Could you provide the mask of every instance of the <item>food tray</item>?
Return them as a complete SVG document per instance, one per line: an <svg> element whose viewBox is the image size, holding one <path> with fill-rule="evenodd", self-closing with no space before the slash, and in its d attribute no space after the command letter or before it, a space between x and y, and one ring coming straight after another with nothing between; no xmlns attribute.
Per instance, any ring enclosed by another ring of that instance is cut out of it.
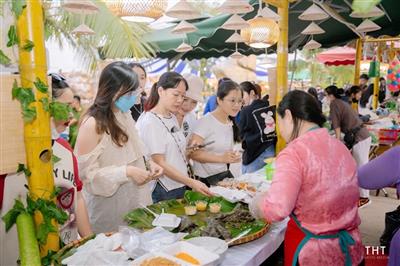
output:
<svg viewBox="0 0 400 266"><path fill-rule="evenodd" d="M271 224L267 223L265 227L259 231L249 235L245 236L244 236L229 244L229 247L233 246L238 245L244 244L255 240L262 237L263 236L269 231Z"/></svg>

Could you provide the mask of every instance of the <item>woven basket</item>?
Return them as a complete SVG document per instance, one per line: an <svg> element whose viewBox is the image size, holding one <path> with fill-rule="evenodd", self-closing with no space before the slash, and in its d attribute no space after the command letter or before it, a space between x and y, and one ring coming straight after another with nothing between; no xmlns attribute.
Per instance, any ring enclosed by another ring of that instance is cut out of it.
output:
<svg viewBox="0 0 400 266"><path fill-rule="evenodd" d="M259 231L249 235L245 236L242 237L233 242L229 245L230 247L232 246L244 244L255 240L262 237L263 236L269 231L271 224L268 223L264 228Z"/></svg>

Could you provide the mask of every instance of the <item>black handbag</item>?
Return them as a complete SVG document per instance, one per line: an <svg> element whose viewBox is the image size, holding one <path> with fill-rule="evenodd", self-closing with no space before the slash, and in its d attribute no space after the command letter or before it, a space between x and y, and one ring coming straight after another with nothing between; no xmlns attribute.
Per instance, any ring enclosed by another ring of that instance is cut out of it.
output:
<svg viewBox="0 0 400 266"><path fill-rule="evenodd" d="M356 143L356 136L358 132L361 128L361 126L360 126L346 132L343 139L346 146L350 151Z"/></svg>
<svg viewBox="0 0 400 266"><path fill-rule="evenodd" d="M216 185L219 182L226 178L234 178L234 177L230 170L229 171L230 165L231 164L227 164L227 170L223 172L213 175L209 176L205 178L198 178L198 180L199 180L208 186L208 187Z"/></svg>
<svg viewBox="0 0 400 266"><path fill-rule="evenodd" d="M400 228L400 204L395 211L387 212L385 215L385 228L383 233L381 237L380 238L380 242L382 246L386 246L387 250L391 249L390 248L390 244L393 237Z"/></svg>

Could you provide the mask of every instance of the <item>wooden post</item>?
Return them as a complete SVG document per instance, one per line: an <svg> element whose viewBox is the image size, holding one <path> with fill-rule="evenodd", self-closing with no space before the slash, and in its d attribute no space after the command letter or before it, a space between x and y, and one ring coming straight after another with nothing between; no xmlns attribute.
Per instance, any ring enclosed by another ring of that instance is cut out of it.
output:
<svg viewBox="0 0 400 266"><path fill-rule="evenodd" d="M46 56L44 42L44 24L42 4L41 0L30 0L26 2L26 6L17 21L17 33L19 40L19 68L22 87L32 88L37 101L31 104L36 107L37 117L30 123L25 123L24 128L24 139L27 164L31 174L28 178L29 190L30 194L33 199L42 198L49 199L54 189L54 181L52 172L51 147L50 114L43 109L39 99L49 97L49 93L43 93L36 89L33 83L38 78L47 85L47 73ZM41 247L41 255L46 256L49 250L57 251L59 248L59 239L58 232L49 233L46 246ZM36 212L34 218L37 227L41 222L43 218L40 212ZM30 40L34 45L32 50L22 48Z"/></svg>
<svg viewBox="0 0 400 266"><path fill-rule="evenodd" d="M373 93L372 106L374 110L376 110L378 106L379 102L378 95L379 97L379 87L380 71L380 67L378 76L374 78L374 88ZM376 61L379 62L379 66L382 59L382 54L381 43L378 43Z"/></svg>
<svg viewBox="0 0 400 266"><path fill-rule="evenodd" d="M354 85L355 85L359 84L360 70L360 66L362 58L362 50L363 42L361 38L358 38L356 44L356 51L355 64L354 81Z"/></svg>
<svg viewBox="0 0 400 266"><path fill-rule="evenodd" d="M283 0L278 2L280 2L280 6L278 6L278 13L281 18L279 22L279 27L280 31L279 38L277 46L277 84L276 101L276 105L278 105L282 98L288 91L288 36L289 4L289 0ZM278 141L276 147L276 155L285 147L285 142L279 132L279 126L276 122L276 128L278 136Z"/></svg>

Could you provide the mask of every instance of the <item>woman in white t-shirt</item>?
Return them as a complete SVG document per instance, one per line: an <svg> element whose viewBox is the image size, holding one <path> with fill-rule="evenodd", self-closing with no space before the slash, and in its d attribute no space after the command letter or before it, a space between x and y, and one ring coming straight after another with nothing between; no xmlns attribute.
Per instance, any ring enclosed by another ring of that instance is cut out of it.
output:
<svg viewBox="0 0 400 266"><path fill-rule="evenodd" d="M189 177L188 172L188 160L186 156L186 140L174 114L181 107L188 86L186 80L179 74L175 72L166 72L160 78L158 82L153 85L149 98L145 105L145 111L138 120L137 127L141 138L144 142L146 146L148 155L158 164L164 169L164 175L159 178L153 187L152 197L154 202L175 198L182 198L187 186L206 195L211 195L209 189L202 183Z"/></svg>
<svg viewBox="0 0 400 266"><path fill-rule="evenodd" d="M212 185L221 180L227 177L233 177L229 170L230 164L240 162L242 156L237 152L233 151L235 142L240 142L239 131L234 119L242 107L243 101L243 94L239 85L231 80L223 81L219 84L217 94L217 109L206 115L197 122L197 125L193 132L190 144L195 145L211 143L203 149L195 151L191 154L191 158L194 162L193 169L196 176L200 177L203 182L208 185Z"/></svg>

